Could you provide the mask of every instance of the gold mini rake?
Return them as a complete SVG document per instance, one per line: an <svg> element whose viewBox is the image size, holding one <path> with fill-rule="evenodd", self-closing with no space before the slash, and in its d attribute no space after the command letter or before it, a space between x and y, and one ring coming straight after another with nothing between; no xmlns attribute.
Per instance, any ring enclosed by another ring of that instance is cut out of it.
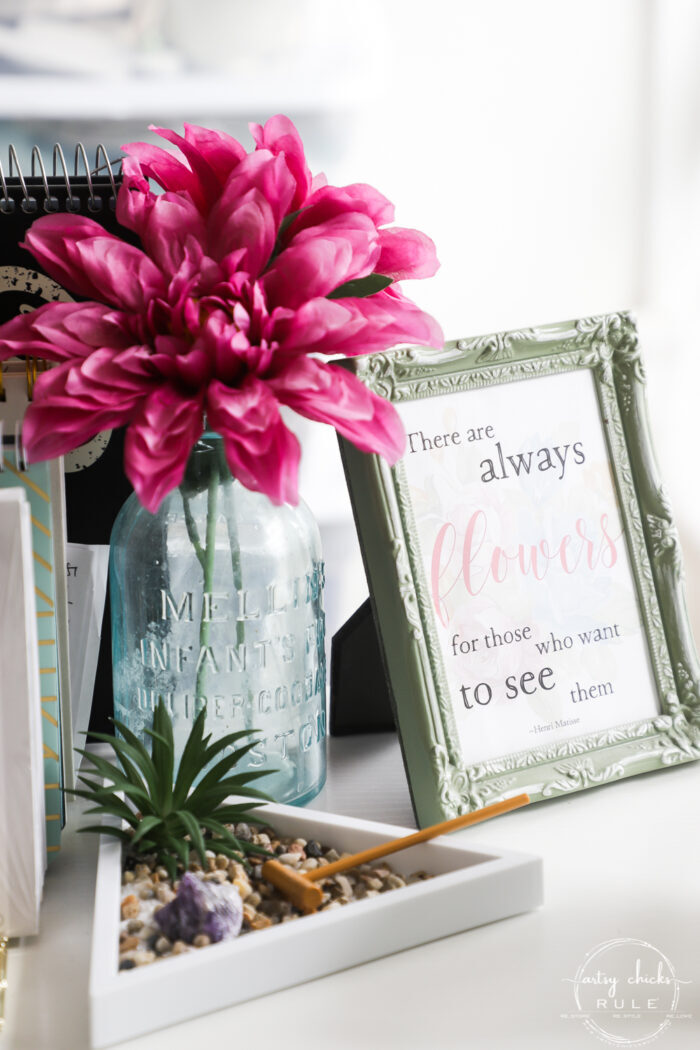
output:
<svg viewBox="0 0 700 1050"><path fill-rule="evenodd" d="M318 883L334 875L360 865L365 864L424 842L440 835L478 823L528 804L531 798L526 794L521 794L449 820L431 826L418 832L390 841L308 871L297 871L276 860L267 860L262 867L262 876L281 891L287 900L307 914L314 913L322 902L323 892Z"/></svg>

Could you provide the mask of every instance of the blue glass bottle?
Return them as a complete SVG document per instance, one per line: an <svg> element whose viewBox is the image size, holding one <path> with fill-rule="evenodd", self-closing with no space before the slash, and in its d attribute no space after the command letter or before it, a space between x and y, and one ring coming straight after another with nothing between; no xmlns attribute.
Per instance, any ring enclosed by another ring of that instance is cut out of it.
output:
<svg viewBox="0 0 700 1050"><path fill-rule="evenodd" d="M196 715L206 706L206 730L218 737L243 729L256 731L257 742L238 768L276 770L260 780L260 788L279 802L302 804L314 797L324 784L326 767L325 652L323 597L324 572L317 524L305 504L274 506L265 495L248 490L230 476L220 436L207 432L192 451L182 485L168 495L155 515L145 510L134 495L129 497L113 525L110 555L110 580L115 716L144 740L159 696L172 715L178 758Z"/></svg>

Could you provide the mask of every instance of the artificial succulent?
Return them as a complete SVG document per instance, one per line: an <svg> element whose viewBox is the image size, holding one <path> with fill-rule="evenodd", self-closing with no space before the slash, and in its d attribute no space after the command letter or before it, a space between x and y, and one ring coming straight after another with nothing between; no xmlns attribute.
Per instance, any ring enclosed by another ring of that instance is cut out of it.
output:
<svg viewBox="0 0 700 1050"><path fill-rule="evenodd" d="M95 739L108 743L115 753L119 766L86 750L78 750L94 768L88 772L104 779L105 783L82 774L78 778L86 788L71 790L73 794L96 804L85 813L113 816L129 827L107 824L83 827L79 831L107 834L122 839L134 856L153 855L174 880L179 863L186 871L193 849L206 869L205 850L210 849L247 864L247 854L267 852L252 843L240 841L228 826L249 819L251 804L226 802L233 795L268 802L269 797L251 785L252 781L267 774L268 770L255 770L229 775L236 765L256 743L252 740L220 758L225 750L251 734L251 730L242 730L211 741L211 734L204 735L205 709L197 716L183 750L176 776L174 740L171 720L161 699L155 709L152 728L145 731L151 739L151 754L131 730L118 720L111 720L121 736L94 733Z"/></svg>

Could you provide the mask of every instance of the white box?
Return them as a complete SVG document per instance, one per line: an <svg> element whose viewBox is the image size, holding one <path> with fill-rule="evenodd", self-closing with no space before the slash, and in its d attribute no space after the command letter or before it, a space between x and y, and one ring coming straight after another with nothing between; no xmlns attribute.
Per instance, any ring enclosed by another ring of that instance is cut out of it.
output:
<svg viewBox="0 0 700 1050"><path fill-rule="evenodd" d="M481 849L460 832L458 836L442 837L386 858L394 870L404 875L423 868L437 877L335 909L247 934L243 937L125 971L118 971L118 944L120 913L121 843L103 837L98 860L90 981L91 1033L92 1047L102 1047L426 942L534 908L542 902L542 859L526 854ZM357 851L411 832L407 829L288 806L266 805L260 812L261 821L269 822L280 833L316 839L341 851Z"/></svg>
<svg viewBox="0 0 700 1050"><path fill-rule="evenodd" d="M37 934L46 858L45 827L45 799L39 667L30 510L24 491L18 487L0 489L0 936L16 937Z"/></svg>

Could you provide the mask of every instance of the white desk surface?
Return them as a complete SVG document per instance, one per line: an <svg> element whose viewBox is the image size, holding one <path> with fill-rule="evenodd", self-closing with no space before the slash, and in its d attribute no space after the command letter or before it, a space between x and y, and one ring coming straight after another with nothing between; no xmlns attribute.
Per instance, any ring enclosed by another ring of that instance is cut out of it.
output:
<svg viewBox="0 0 700 1050"><path fill-rule="evenodd" d="M700 766L696 763L649 774L524 809L462 833L476 843L539 853L545 861L545 906L537 911L472 930L124 1043L119 1050L226 1050L234 1048L305 1050L309 1047L380 1050L591 1050L599 1043L578 1021L561 1015L575 1011L571 983L567 983L592 947L618 936L644 939L665 953L679 977L692 982L682 986L678 1010L689 1017L675 1019L653 1044L661 1050L696 1050L700 1043ZM74 834L77 806L73 805L62 851L47 875L41 933L10 950L5 1032L0 1039L0 1050L87 1050L89 953L96 852L95 837ZM388 735L329 740L330 781L315 804L320 808L397 823L414 823L396 739Z"/></svg>

